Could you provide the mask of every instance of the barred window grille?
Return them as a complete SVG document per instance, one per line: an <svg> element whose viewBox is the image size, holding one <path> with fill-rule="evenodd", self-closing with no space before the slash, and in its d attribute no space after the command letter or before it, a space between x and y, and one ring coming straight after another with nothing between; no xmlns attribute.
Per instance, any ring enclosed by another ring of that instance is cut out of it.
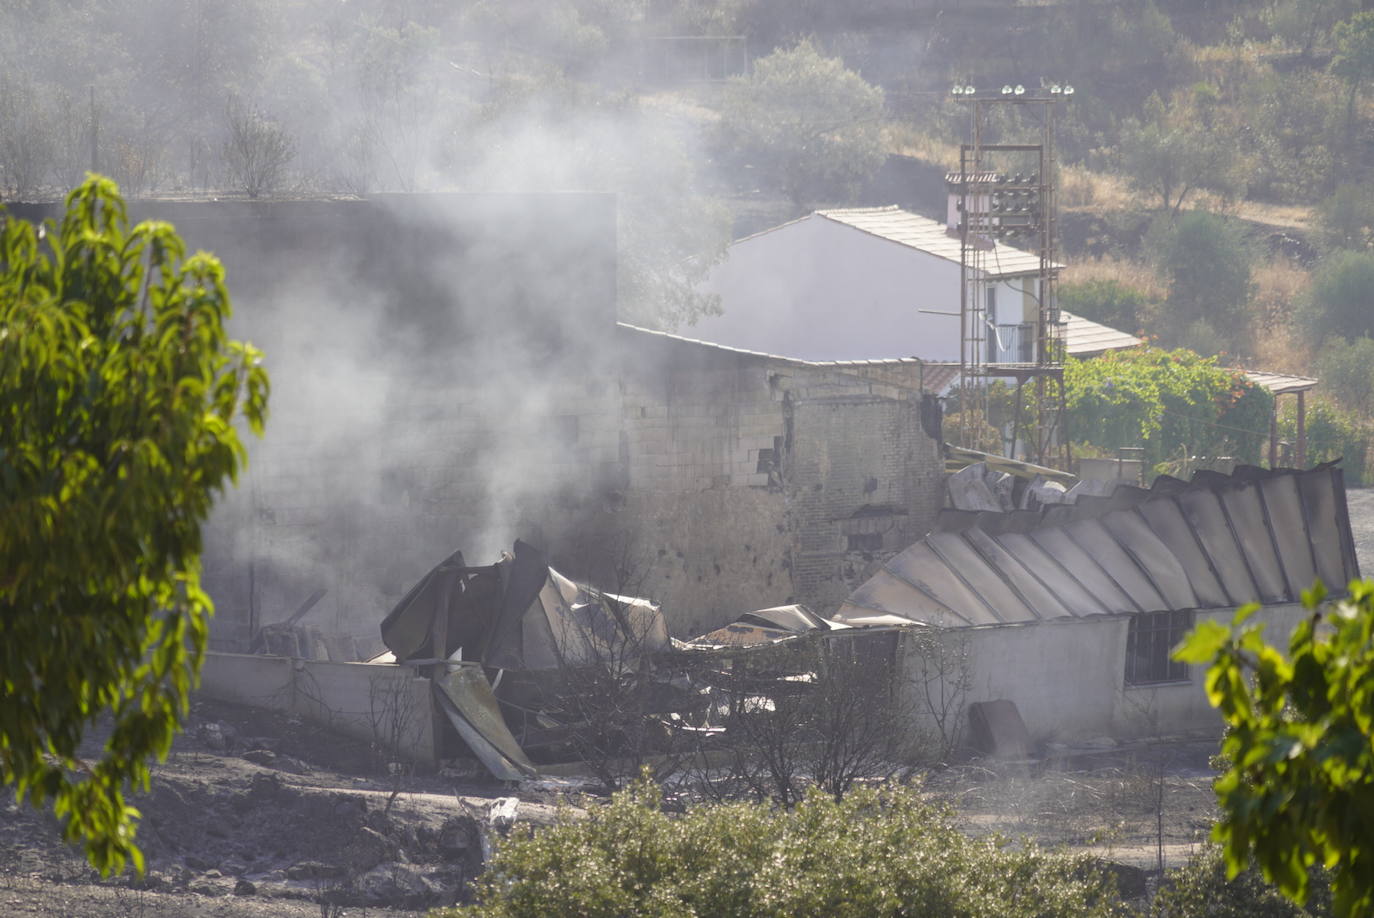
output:
<svg viewBox="0 0 1374 918"><path fill-rule="evenodd" d="M1185 681L1189 678L1186 664L1172 660L1169 654L1193 626L1194 613L1190 610L1147 613L1134 615L1129 622L1125 680L1127 685L1142 685Z"/></svg>

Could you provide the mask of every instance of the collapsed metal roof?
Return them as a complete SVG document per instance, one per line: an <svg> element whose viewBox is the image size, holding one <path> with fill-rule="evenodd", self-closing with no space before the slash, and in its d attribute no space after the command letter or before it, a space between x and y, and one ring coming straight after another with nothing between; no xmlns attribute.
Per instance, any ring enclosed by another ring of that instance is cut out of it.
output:
<svg viewBox="0 0 1374 918"><path fill-rule="evenodd" d="M1148 490L1121 484L1109 497L1081 497L1074 503L1016 512L955 511L941 515L943 528L895 556L847 598L834 619L861 625L889 615L949 627L1019 623L1071 617L1177 610L1231 608L1253 601L1269 604L1297 602L1318 577L1338 596L1359 573L1348 517L1342 471L1332 463L1305 471L1241 466L1231 475L1199 470L1189 482L1163 475Z"/></svg>

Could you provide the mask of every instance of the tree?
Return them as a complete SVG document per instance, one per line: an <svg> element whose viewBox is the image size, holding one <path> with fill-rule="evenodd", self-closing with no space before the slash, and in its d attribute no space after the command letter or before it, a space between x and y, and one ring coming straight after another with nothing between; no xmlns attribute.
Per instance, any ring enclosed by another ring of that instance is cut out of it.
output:
<svg viewBox="0 0 1374 918"><path fill-rule="evenodd" d="M229 133L223 151L223 158L234 186L252 198L274 190L280 185L286 166L295 155L295 143L285 129L256 110L231 101L227 113Z"/></svg>
<svg viewBox="0 0 1374 918"><path fill-rule="evenodd" d="M1214 621L1201 622L1173 654L1179 661L1209 665L1205 682L1209 701L1220 710L1229 727L1221 748L1228 766L1215 785L1222 816L1212 834L1224 847L1228 876L1235 877L1255 858L1265 877L1299 905L1308 900L1310 867L1320 864L1331 870L1334 911L1343 916L1374 914L1374 783L1374 581L1351 582L1349 599L1332 607L1322 605L1325 593L1320 583L1304 593L1303 604L1312 613L1293 630L1287 657L1262 639L1262 625L1246 622L1259 606L1250 604L1237 612L1231 628Z"/></svg>
<svg viewBox="0 0 1374 918"><path fill-rule="evenodd" d="M1060 306L1075 314L1123 331L1136 332L1142 327L1142 318L1149 301L1144 292L1114 279L1095 279L1074 283L1064 283L1058 287L1057 296Z"/></svg>
<svg viewBox="0 0 1374 918"><path fill-rule="evenodd" d="M0 706L0 778L37 806L50 799L68 840L83 843L91 864L105 872L143 863L133 838L138 813L123 797L128 785L148 786L150 756L165 756L187 706L205 649L211 602L199 587L200 528L218 494L246 460L235 424L262 433L269 383L256 349L228 339L222 326L231 309L220 264L202 252L186 259L182 242L169 224L148 221L128 230L124 205L112 181L92 175L69 196L61 227L5 218L0 229L0 673L6 702ZM109 717L111 731L100 752L88 759L78 746L97 719Z"/></svg>
<svg viewBox="0 0 1374 918"><path fill-rule="evenodd" d="M1122 163L1133 184L1140 190L1157 198L1162 210L1178 215L1188 196L1200 187L1212 188L1229 195L1238 196L1244 186L1236 170L1237 162L1234 145L1226 143L1219 126L1210 122L1215 93L1207 87L1199 87L1189 96L1176 99L1167 107L1158 94L1152 94L1146 103L1143 120L1128 119L1123 126L1121 139Z"/></svg>
<svg viewBox="0 0 1374 918"><path fill-rule="evenodd" d="M1324 387L1338 398L1342 405L1366 418L1374 417L1374 340L1369 337L1360 337L1350 341L1338 340L1327 342L1317 360L1317 371Z"/></svg>
<svg viewBox="0 0 1374 918"><path fill-rule="evenodd" d="M1324 241L1328 247L1361 251L1368 250L1374 242L1374 195L1362 185L1346 184L1337 188L1335 192L1318 205L1317 212Z"/></svg>
<svg viewBox="0 0 1374 918"><path fill-rule="evenodd" d="M1169 278L1169 293L1164 305L1169 327L1175 332L1169 337L1178 344L1188 343L1179 333L1195 322L1204 321L1214 329L1228 331L1234 351L1245 339L1239 334L1248 324L1247 306L1251 295L1251 265L1253 256L1240 228L1236 224L1217 215L1201 211L1191 211L1172 218L1164 214L1155 219L1147 234L1146 245L1154 262Z"/></svg>
<svg viewBox="0 0 1374 918"><path fill-rule="evenodd" d="M1306 319L1317 340L1333 335L1349 338L1374 335L1374 253L1342 251L1324 258L1315 274L1308 301L1305 305Z"/></svg>
<svg viewBox="0 0 1374 918"><path fill-rule="evenodd" d="M1359 5L1351 0L1275 0L1260 13L1263 22L1275 36L1290 47L1300 48L1303 59L1310 59L1318 43L1326 38L1337 21L1357 9Z"/></svg>
<svg viewBox="0 0 1374 918"><path fill-rule="evenodd" d="M36 193L44 184L55 151L49 123L38 95L32 86L0 71L0 194L15 199L22 199Z"/></svg>
<svg viewBox="0 0 1374 918"><path fill-rule="evenodd" d="M885 157L882 140L883 92L846 67L841 59L824 57L806 39L787 51L780 49L756 61L751 76L732 78L722 105L721 128L725 143L791 199L800 211L820 200L834 200L847 194L877 171Z"/></svg>
<svg viewBox="0 0 1374 918"><path fill-rule="evenodd" d="M1363 86L1374 78L1374 11L1360 12L1345 22L1338 23L1333 30L1335 52L1330 67L1331 73L1347 83L1346 112L1346 150L1347 162L1357 161L1355 131L1358 95Z"/></svg>

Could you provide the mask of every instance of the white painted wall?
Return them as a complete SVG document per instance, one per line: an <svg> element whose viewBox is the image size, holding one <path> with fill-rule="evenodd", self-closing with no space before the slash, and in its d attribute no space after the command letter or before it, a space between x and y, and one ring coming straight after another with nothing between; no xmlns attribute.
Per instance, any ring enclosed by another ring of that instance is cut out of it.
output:
<svg viewBox="0 0 1374 918"><path fill-rule="evenodd" d="M948 649L966 648L970 681L966 703L1007 699L1015 703L1033 741L1068 741L1106 735L1124 739L1220 728L1222 719L1207 701L1204 689L1205 666L1190 666L1190 681L1148 686L1127 686L1124 682L1128 616L1098 616L1084 619L1064 619L1026 624L954 629L942 635ZM1264 623L1266 641L1285 648L1292 630L1308 613L1299 605L1279 605L1262 609L1253 620ZM1198 612L1195 620L1213 619L1229 625L1233 611ZM914 662L907 658L910 691L922 691ZM918 697L916 710L924 710L924 704Z"/></svg>
<svg viewBox="0 0 1374 918"><path fill-rule="evenodd" d="M724 314L681 329L680 334L725 345L810 360L858 360L915 356L934 361L959 360L959 265L813 214L796 222L738 242L708 280L708 289L720 295ZM921 313L920 308L956 313L955 317Z"/></svg>
<svg viewBox="0 0 1374 918"><path fill-rule="evenodd" d="M210 698L296 715L365 742L397 740L402 756L431 767L436 761L430 681L407 665L310 661L277 656L208 652L200 674L200 691Z"/></svg>
<svg viewBox="0 0 1374 918"><path fill-rule="evenodd" d="M734 243L727 258L708 278L707 289L720 296L723 315L704 318L680 331L683 335L729 346L809 360L864 360L914 356L933 361L959 361L960 265L814 214L795 222ZM1019 277L995 282L997 307L989 314L994 324L1015 325L1027 321L1025 279ZM991 341L985 359L994 359Z"/></svg>

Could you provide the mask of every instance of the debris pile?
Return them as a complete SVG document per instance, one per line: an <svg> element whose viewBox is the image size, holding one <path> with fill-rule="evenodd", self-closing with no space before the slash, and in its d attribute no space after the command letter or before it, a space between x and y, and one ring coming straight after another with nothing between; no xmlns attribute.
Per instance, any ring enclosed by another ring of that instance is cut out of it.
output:
<svg viewBox="0 0 1374 918"><path fill-rule="evenodd" d="M808 674L785 668L760 681L755 672L745 686L731 675L738 655L804 637L856 637L855 627L823 618L800 604L748 612L733 623L686 642L671 639L660 608L647 600L613 594L571 581L551 568L543 554L519 540L513 550L493 565L469 566L458 551L428 573L383 620L380 632L389 651L370 662L397 662L415 667L430 678L435 708L453 732L440 739L440 759L470 751L498 778L517 781L537 774L540 764L587 758L588 743L609 754L620 740L640 754L666 751L687 733L696 741L726 740L720 712L741 710L740 693L748 695L750 709L771 709L770 692L795 693Z"/></svg>

